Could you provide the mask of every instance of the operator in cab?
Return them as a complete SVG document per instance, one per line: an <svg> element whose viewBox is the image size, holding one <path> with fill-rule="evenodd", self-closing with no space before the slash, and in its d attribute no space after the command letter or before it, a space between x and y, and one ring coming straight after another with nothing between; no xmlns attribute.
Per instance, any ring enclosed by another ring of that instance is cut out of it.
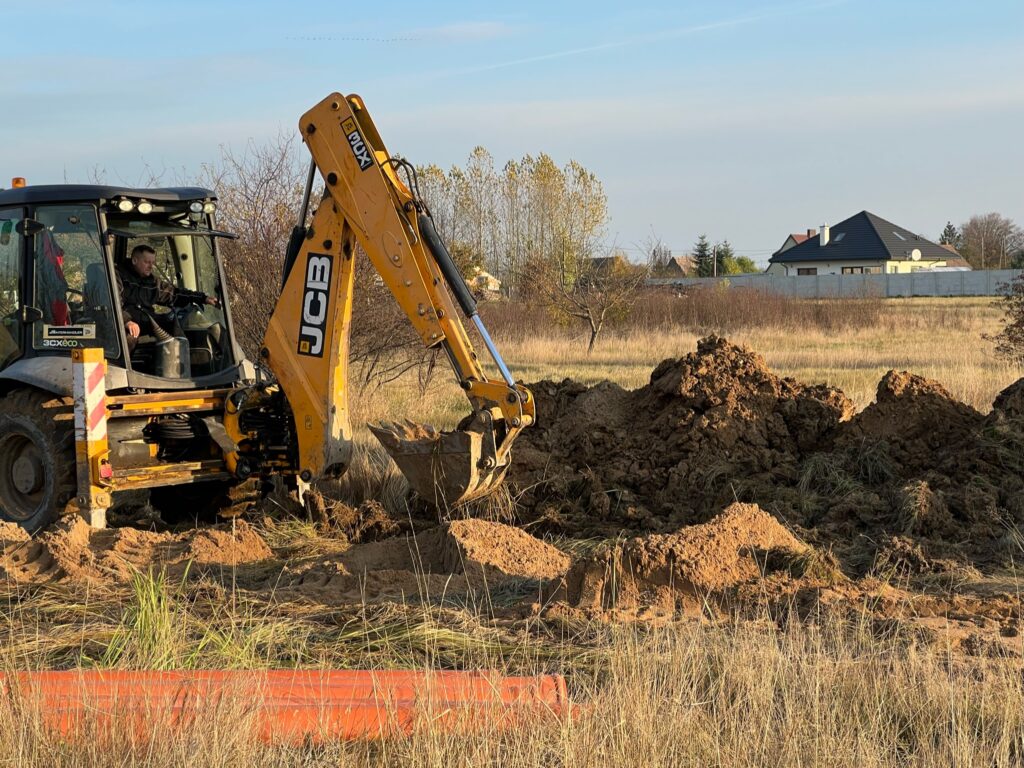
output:
<svg viewBox="0 0 1024 768"><path fill-rule="evenodd" d="M202 292L181 289L166 281L159 279L153 273L157 252L151 247L142 243L132 250L129 263L117 266L116 273L117 285L128 339L129 351L133 351L143 330L152 332L152 324L157 321L153 314L155 305L170 307L175 306L179 307L194 303L204 304L219 307L219 300Z"/></svg>

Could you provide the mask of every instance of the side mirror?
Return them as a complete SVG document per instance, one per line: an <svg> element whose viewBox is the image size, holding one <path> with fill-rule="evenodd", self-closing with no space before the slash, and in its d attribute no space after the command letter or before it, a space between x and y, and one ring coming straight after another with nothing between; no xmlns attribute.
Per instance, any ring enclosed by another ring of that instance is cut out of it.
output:
<svg viewBox="0 0 1024 768"><path fill-rule="evenodd" d="M32 306L27 305L22 307L21 319L24 324L31 324L39 321L43 319L43 314L40 309Z"/></svg>
<svg viewBox="0 0 1024 768"><path fill-rule="evenodd" d="M33 219L27 218L18 222L15 227L16 231L23 236L32 236L44 230L44 225L40 222Z"/></svg>

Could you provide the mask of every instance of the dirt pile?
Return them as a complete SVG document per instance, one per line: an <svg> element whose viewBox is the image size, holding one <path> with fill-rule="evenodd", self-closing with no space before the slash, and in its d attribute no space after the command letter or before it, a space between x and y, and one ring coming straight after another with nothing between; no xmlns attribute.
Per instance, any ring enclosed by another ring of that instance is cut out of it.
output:
<svg viewBox="0 0 1024 768"><path fill-rule="evenodd" d="M0 556L0 577L14 582L69 581L99 583L128 581L138 571L166 569L168 576L178 578L187 570L196 574L213 569L229 568L271 558L272 552L263 539L243 520L230 525L204 528L179 534L157 533L129 528L97 530L90 528L84 520L76 517L63 521L33 540L8 538L6 530L2 532L3 546Z"/></svg>
<svg viewBox="0 0 1024 768"><path fill-rule="evenodd" d="M461 520L442 525L415 535L397 536L384 540L355 545L335 556L285 564L281 572L265 582L261 588L275 588L284 596L299 596L331 604L380 602L384 600L425 601L462 596L474 591L493 588L511 580L537 593L545 581L561 578L569 568L570 558L555 548L512 526L479 520Z"/></svg>
<svg viewBox="0 0 1024 768"><path fill-rule="evenodd" d="M937 382L905 372L888 371L879 383L875 402L837 429L831 452L814 455L803 467L801 482L801 510L789 509L794 520L804 513L803 525L819 529L834 541L849 542L866 550L859 554L864 563L890 554L856 539L865 535L875 544L892 535L910 537L928 562L965 560L982 567L999 565L1011 556L1020 556L1019 529L1024 523L1024 423L1020 418L1022 382L1017 382L998 396L988 417L954 398Z"/></svg>
<svg viewBox="0 0 1024 768"><path fill-rule="evenodd" d="M517 578L541 581L561 577L569 569L570 559L566 554L519 529L498 523L479 520L461 520L450 523L447 527L443 553L444 568L452 573L463 573L492 583L504 578Z"/></svg>
<svg viewBox="0 0 1024 768"><path fill-rule="evenodd" d="M519 489L527 516L577 534L623 526L664 532L707 519L750 487L793 485L799 479L801 459L824 446L837 424L853 415L853 404L841 391L822 385L809 386L773 374L758 354L712 336L699 342L697 351L682 358L665 360L652 373L649 385L631 392L607 382L589 388L570 380L529 385L537 396L540 424L521 436L509 479Z"/></svg>
<svg viewBox="0 0 1024 768"><path fill-rule="evenodd" d="M821 385L807 385L773 374L759 355L718 337L699 340L696 353L659 363L646 386L631 392L606 381L591 388L570 380L530 385L537 396L540 425L522 433L509 479L519 498L521 520L537 531L553 531L573 536L611 536L622 530L669 533L705 521L734 500L759 504L819 548L834 550L850 574L869 573L890 537L907 536L931 565L959 561L990 568L1020 556L1024 515L1024 379L1001 392L988 416L955 399L941 384L907 372L888 371L879 383L875 402L858 414L842 391Z"/></svg>
<svg viewBox="0 0 1024 768"><path fill-rule="evenodd" d="M734 503L708 523L686 527L674 534L658 534L635 538L603 549L574 563L566 577L562 596L571 606L592 612L612 610L617 613L644 617L649 615L683 613L699 615L712 609L712 605L742 585L762 577L769 565L806 555L810 550L774 518L755 505Z"/></svg>
<svg viewBox="0 0 1024 768"><path fill-rule="evenodd" d="M935 467L936 459L972 442L985 417L973 408L958 401L939 383L907 372L888 371L878 384L875 401L852 419L844 428L835 446L840 449L865 441L884 442L896 472L909 476Z"/></svg>

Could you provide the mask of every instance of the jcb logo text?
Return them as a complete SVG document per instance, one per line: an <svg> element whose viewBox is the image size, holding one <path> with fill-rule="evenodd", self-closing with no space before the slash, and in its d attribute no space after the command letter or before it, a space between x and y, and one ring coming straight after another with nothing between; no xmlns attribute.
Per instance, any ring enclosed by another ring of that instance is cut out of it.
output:
<svg viewBox="0 0 1024 768"><path fill-rule="evenodd" d="M354 120L350 118L343 121L342 126L348 140L351 149L358 163L361 170L366 170L373 164L373 160L369 150L358 129Z"/></svg>
<svg viewBox="0 0 1024 768"><path fill-rule="evenodd" d="M302 304L302 313L299 337L298 352L305 355L322 357L324 348L324 336L328 315L329 293L332 265L331 255L321 254L309 254L307 263L306 276Z"/></svg>

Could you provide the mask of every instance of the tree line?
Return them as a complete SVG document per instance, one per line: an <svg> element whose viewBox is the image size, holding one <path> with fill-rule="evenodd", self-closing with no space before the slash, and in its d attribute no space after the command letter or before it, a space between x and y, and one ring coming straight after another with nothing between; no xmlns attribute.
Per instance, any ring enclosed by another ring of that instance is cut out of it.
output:
<svg viewBox="0 0 1024 768"><path fill-rule="evenodd" d="M501 281L503 294L514 297L522 294L533 263L544 262L556 265L568 281L575 280L585 259L613 255L614 249L602 244L608 219L607 198L596 175L574 160L560 166L545 153L509 161L497 170L492 155L480 145L471 152L464 166L452 166L447 172L434 164L417 168L418 188L433 216L437 229L461 268L486 270Z"/></svg>
<svg viewBox="0 0 1024 768"><path fill-rule="evenodd" d="M1024 267L1024 231L1011 219L994 212L972 216L958 227L948 221L939 238L940 244L950 245L975 269L991 269L1020 268Z"/></svg>

